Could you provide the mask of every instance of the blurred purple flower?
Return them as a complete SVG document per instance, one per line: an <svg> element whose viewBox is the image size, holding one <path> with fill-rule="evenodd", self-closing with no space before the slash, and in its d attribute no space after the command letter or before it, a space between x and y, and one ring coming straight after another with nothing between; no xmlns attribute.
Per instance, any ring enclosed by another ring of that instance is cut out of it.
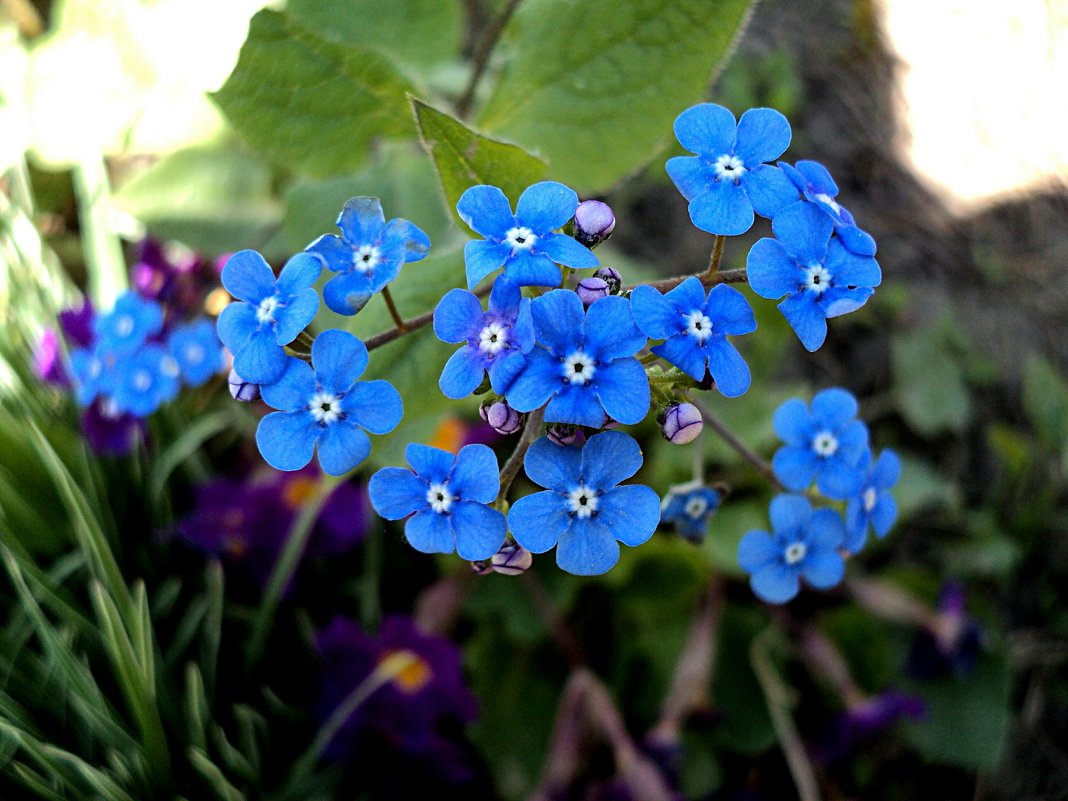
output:
<svg viewBox="0 0 1068 801"><path fill-rule="evenodd" d="M984 633L980 624L967 613L964 587L957 582L951 580L943 586L937 604L937 610L930 625L917 633L912 643L908 660L908 672L916 678L923 680L932 680L952 674L963 676L969 675L974 669L984 642Z"/></svg>
<svg viewBox="0 0 1068 801"><path fill-rule="evenodd" d="M34 349L32 366L34 374L42 381L61 387L70 387L69 375L64 367L60 347L59 338L55 330L47 327L43 332L40 339Z"/></svg>
<svg viewBox="0 0 1068 801"><path fill-rule="evenodd" d="M98 398L85 409L82 420L83 433L94 452L100 455L123 455L129 453L145 435L146 431L144 420L130 414L120 412L110 399Z"/></svg>

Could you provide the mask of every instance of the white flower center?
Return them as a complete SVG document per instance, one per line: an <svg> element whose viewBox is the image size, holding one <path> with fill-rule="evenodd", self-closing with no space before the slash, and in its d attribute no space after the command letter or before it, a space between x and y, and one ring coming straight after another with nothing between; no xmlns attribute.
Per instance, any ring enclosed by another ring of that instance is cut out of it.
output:
<svg viewBox="0 0 1068 801"><path fill-rule="evenodd" d="M696 520L704 516L708 508L707 500L703 497L698 495L691 498L686 502L684 509L686 515L691 518Z"/></svg>
<svg viewBox="0 0 1068 801"><path fill-rule="evenodd" d="M814 194L814 199L818 202L828 206L836 213L840 212L841 206L830 196L823 193Z"/></svg>
<svg viewBox="0 0 1068 801"><path fill-rule="evenodd" d="M338 407L339 399L336 395L319 390L309 401L308 408L314 420L325 425L333 424L340 417L341 412Z"/></svg>
<svg viewBox="0 0 1068 801"><path fill-rule="evenodd" d="M150 373L144 370L138 370L134 375L132 380L133 388L139 392L146 392L152 385L152 377Z"/></svg>
<svg viewBox="0 0 1068 801"><path fill-rule="evenodd" d="M565 382L582 385L591 380L596 371L595 361L582 351L578 349L565 358L563 362L562 371Z"/></svg>
<svg viewBox="0 0 1068 801"><path fill-rule="evenodd" d="M274 314L279 305L279 301L277 296L273 295L261 301L256 312L256 319L260 324L274 323L275 319Z"/></svg>
<svg viewBox="0 0 1068 801"><path fill-rule="evenodd" d="M372 271L380 261L380 251L378 247L368 245L364 245L355 250L354 255L354 265L356 270L362 273L368 273Z"/></svg>
<svg viewBox="0 0 1068 801"><path fill-rule="evenodd" d="M870 513L875 507L877 500L877 493L876 489L870 487L863 492L862 497L863 506L865 511Z"/></svg>
<svg viewBox="0 0 1068 801"><path fill-rule="evenodd" d="M570 491L568 499L568 505L571 512L581 518L588 518L598 509L599 501L596 493L585 485L581 483Z"/></svg>
<svg viewBox="0 0 1068 801"><path fill-rule="evenodd" d="M785 549L784 556L786 562L790 565L794 565L804 559L807 553L807 546L802 542L794 542Z"/></svg>
<svg viewBox="0 0 1068 801"><path fill-rule="evenodd" d="M746 171L743 161L736 156L726 154L719 156L713 168L715 172L717 179L730 179L737 182Z"/></svg>
<svg viewBox="0 0 1068 801"><path fill-rule="evenodd" d="M100 360L94 357L89 364L89 377L96 380L101 374L103 365Z"/></svg>
<svg viewBox="0 0 1068 801"><path fill-rule="evenodd" d="M453 498L447 487L447 482L441 483L434 483L429 486L426 496L426 498L433 511L437 513L444 513L448 512L453 502Z"/></svg>
<svg viewBox="0 0 1068 801"><path fill-rule="evenodd" d="M803 269L804 281L803 285L805 289L811 291L817 295L820 295L830 287L832 275L826 268L821 265L812 265Z"/></svg>
<svg viewBox="0 0 1068 801"><path fill-rule="evenodd" d="M506 232L505 241L515 250L529 250L536 242L538 238L528 227L513 227Z"/></svg>
<svg viewBox="0 0 1068 801"><path fill-rule="evenodd" d="M486 326L480 331L479 338L480 340L479 347L481 351L494 355L500 352L504 347L507 341L507 328L496 321Z"/></svg>
<svg viewBox="0 0 1068 801"><path fill-rule="evenodd" d="M184 350L185 360L191 364L198 364L204 359L205 351L203 347L197 343L189 343Z"/></svg>
<svg viewBox="0 0 1068 801"><path fill-rule="evenodd" d="M696 339L699 344L704 342L712 333L712 323L708 317L700 310L693 310L690 314L686 315L686 333L690 336Z"/></svg>
<svg viewBox="0 0 1068 801"><path fill-rule="evenodd" d="M121 417L122 413L114 399L109 397L104 399L101 404L100 409L101 415L105 418L114 420Z"/></svg>
<svg viewBox="0 0 1068 801"><path fill-rule="evenodd" d="M812 449L821 457L829 457L834 455L838 448L839 444L837 439L830 431L822 431L814 436L811 445Z"/></svg>
<svg viewBox="0 0 1068 801"><path fill-rule="evenodd" d="M115 331L118 336L123 338L127 337L133 332L135 323L134 319L129 315L124 314L118 317L115 323Z"/></svg>
<svg viewBox="0 0 1068 801"><path fill-rule="evenodd" d="M161 362L161 373L168 377L174 378L180 376L180 367L175 359L170 356L165 356Z"/></svg>

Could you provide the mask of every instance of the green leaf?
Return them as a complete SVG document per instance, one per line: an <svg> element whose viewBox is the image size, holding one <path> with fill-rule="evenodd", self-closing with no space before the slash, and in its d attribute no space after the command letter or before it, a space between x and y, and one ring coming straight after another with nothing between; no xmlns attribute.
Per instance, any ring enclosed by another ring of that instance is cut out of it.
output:
<svg viewBox="0 0 1068 801"><path fill-rule="evenodd" d="M437 170L448 207L454 211L461 194L469 187L481 184L490 184L500 187L514 204L524 188L542 178L547 164L520 147L478 134L459 120L412 97L411 101L422 143L431 157Z"/></svg>
<svg viewBox="0 0 1068 801"><path fill-rule="evenodd" d="M513 17L508 29L515 52L481 116L480 125L491 133L500 134L550 159L553 176L586 193L604 190L654 156L670 138L674 117L702 97L711 79L730 52L731 45L749 10L749 0L634 0L622 4L614 0L588 0L579 4L565 0L527 0Z"/></svg>
<svg viewBox="0 0 1068 801"><path fill-rule="evenodd" d="M1031 356L1026 363L1024 375L1023 398L1024 408L1031 423L1044 445L1056 451L1068 444L1068 384L1060 373L1046 360L1037 356Z"/></svg>
<svg viewBox="0 0 1068 801"><path fill-rule="evenodd" d="M944 337L938 331L927 328L896 336L892 340L892 366L895 396L903 416L910 426L920 435L931 436L946 432L961 433L971 421L972 406L961 366Z"/></svg>
<svg viewBox="0 0 1068 801"><path fill-rule="evenodd" d="M279 164L321 177L354 170L363 162L373 137L403 135L411 133L411 120L405 96L412 86L383 55L366 48L329 40L287 14L265 10L255 15L236 67L224 86L213 97L231 122L250 145Z"/></svg>

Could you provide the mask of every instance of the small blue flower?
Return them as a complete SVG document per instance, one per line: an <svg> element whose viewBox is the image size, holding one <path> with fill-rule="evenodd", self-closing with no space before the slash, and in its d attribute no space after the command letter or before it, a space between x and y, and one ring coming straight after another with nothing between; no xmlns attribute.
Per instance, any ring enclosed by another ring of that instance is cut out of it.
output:
<svg viewBox="0 0 1068 801"><path fill-rule="evenodd" d="M312 366L289 356L282 377L275 383L261 386L263 401L280 412L269 414L260 421L255 438L263 458L274 468L287 471L297 470L310 463L317 443L319 463L324 471L332 475L344 474L366 459L371 449L371 442L364 429L375 434L386 434L396 427L402 416L402 401L396 390L385 380L358 382L368 363L368 353L362 342L350 333L338 330L328 330L317 336L312 346Z"/></svg>
<svg viewBox="0 0 1068 801"><path fill-rule="evenodd" d="M69 367L73 382L76 401L82 406L89 406L99 395L108 394L114 389L116 375L115 368L117 357L112 353L101 353L96 347L76 348L69 353Z"/></svg>
<svg viewBox="0 0 1068 801"><path fill-rule="evenodd" d="M180 371L178 363L161 345L147 344L117 366L117 376L112 395L115 405L119 411L126 412L138 417L146 417L155 411L164 402L176 398L180 388Z"/></svg>
<svg viewBox="0 0 1068 801"><path fill-rule="evenodd" d="M558 264L580 269L595 267L600 263L592 251L571 237L553 232L566 224L574 216L579 200L574 191L557 182L546 181L529 186L519 198L514 216L507 198L498 187L486 185L474 186L465 191L457 203L457 212L465 223L485 239L468 241L464 250L468 287L472 288L486 276L503 266L505 275L520 286L559 286L562 278Z"/></svg>
<svg viewBox="0 0 1068 801"><path fill-rule="evenodd" d="M466 445L456 454L412 442L406 448L406 458L413 470L387 467L372 475L369 485L371 502L377 512L386 519L397 520L410 516L405 525L405 534L411 546L422 553L449 553L456 551L461 558L472 561L493 557L504 542L507 528L504 514L488 505L496 499L500 487L497 457L488 446L480 444Z"/></svg>
<svg viewBox="0 0 1068 801"><path fill-rule="evenodd" d="M828 170L820 163L803 159L792 166L785 162L779 162L778 166L801 193L805 200L814 204L829 216L844 246L853 253L863 256L874 256L876 252L876 244L871 236L857 227L853 215L836 201L839 190Z"/></svg>
<svg viewBox="0 0 1068 801"><path fill-rule="evenodd" d="M694 543L703 543L707 533L709 521L720 504L721 496L719 492L706 486L699 480L671 487L663 500L661 508L661 521L673 523L677 534Z"/></svg>
<svg viewBox="0 0 1068 801"><path fill-rule="evenodd" d="M134 292L128 290L117 299L111 312L95 318L93 325L97 347L100 352L121 355L133 353L151 336L159 332L163 324L163 316L162 307L156 302L144 299Z"/></svg>
<svg viewBox="0 0 1068 801"><path fill-rule="evenodd" d="M750 574L750 584L756 596L769 603L783 603L795 597L799 590L799 578L803 578L816 589L828 589L839 583L844 575L844 561L838 550L844 541L845 531L841 516L832 509L813 510L808 500L801 496L783 494L773 498L769 509L772 533L761 530L749 531L739 543L738 556L741 567Z"/></svg>
<svg viewBox="0 0 1068 801"><path fill-rule="evenodd" d="M527 354L525 366L507 393L508 404L520 412L530 412L547 403L544 421L601 427L607 416L622 424L635 424L645 417L649 409L650 392L645 370L634 356L648 341L634 323L629 301L619 296L609 296L596 301L585 310L576 292L560 289L551 291L533 300L531 308L538 345Z"/></svg>
<svg viewBox="0 0 1068 801"><path fill-rule="evenodd" d="M178 364L184 381L191 386L198 386L204 383L223 367L222 347L213 325L204 317L193 322L178 326L172 332L168 338L167 345L169 351Z"/></svg>
<svg viewBox="0 0 1068 801"><path fill-rule="evenodd" d="M827 319L854 311L864 305L881 281L881 271L875 258L850 253L838 238L831 239L834 227L830 218L812 203L798 202L787 207L772 220L772 228L776 238L762 238L750 250L747 260L747 273L751 288L761 297L776 299L786 295L779 308L807 350L814 351L823 344L827 333Z"/></svg>
<svg viewBox="0 0 1068 801"><path fill-rule="evenodd" d="M576 575L596 575L604 573L617 563L620 551L618 542L631 546L641 545L652 536L660 519L660 500L652 489L639 485L616 486L637 472L643 461L640 447L634 439L620 431L605 431L592 436L582 448L556 445L544 437L533 443L525 455L524 468L529 479L546 490L518 499L509 510L508 523L516 541L532 553L543 553L557 545L556 559L561 569Z"/></svg>
<svg viewBox="0 0 1068 801"><path fill-rule="evenodd" d="M525 363L525 354L533 348L535 339L529 299L523 298L518 285L501 275L495 281L485 313L476 295L462 289L453 289L444 296L434 311L434 332L445 343L467 343L449 359L438 382L446 397L457 399L470 395L482 381L484 373L488 371L492 388L498 394L505 394Z"/></svg>
<svg viewBox="0 0 1068 801"><path fill-rule="evenodd" d="M681 112L674 124L675 135L682 147L698 155L674 157L667 161L666 170L682 194L689 202L689 213L693 224L701 230L720 235L738 235L746 232L753 224L754 212L770 218L786 205L797 200L797 191L786 176L770 163L782 155L791 141L791 129L785 117L774 109L760 108L747 110L737 123L732 113L721 105L703 103Z"/></svg>
<svg viewBox="0 0 1068 801"><path fill-rule="evenodd" d="M870 451L865 454L858 466L858 470L864 478L857 495L849 500L846 508L847 550L853 553L859 552L865 544L869 522L877 537L884 538L896 520L897 508L895 500L889 491L897 482L900 476L901 466L899 458L893 450L885 449L873 463Z"/></svg>
<svg viewBox="0 0 1068 801"><path fill-rule="evenodd" d="M323 297L328 307L338 314L353 315L360 311L373 295L381 290L397 276L403 264L420 260L426 256L431 244L427 235L410 221L397 218L386 222L380 200L373 197L353 197L346 202L336 224L341 231L341 236L329 234L322 236L306 248L306 252L315 253L322 257L328 270L339 273L324 286Z"/></svg>
<svg viewBox="0 0 1068 801"><path fill-rule="evenodd" d="M303 253L292 256L276 280L273 271L260 254L250 249L233 254L222 270L222 282L227 291L241 302L232 303L224 309L218 320L218 333L221 340L234 356L234 367L245 380L262 385L277 381L286 369L287 359L282 346L291 343L316 315L319 305L319 297L313 286L322 271L319 257Z"/></svg>
<svg viewBox="0 0 1068 801"><path fill-rule="evenodd" d="M868 432L864 423L855 419L858 409L855 397L842 388L830 388L817 393L812 401L811 412L806 404L798 398L787 400L775 412L773 422L775 433L785 444L774 455L772 465L775 475L788 490L803 491L815 478L820 492L825 496L837 500L847 500L859 491L865 474L859 464L868 448Z"/></svg>
<svg viewBox="0 0 1068 801"><path fill-rule="evenodd" d="M738 397L748 390L751 379L749 367L726 336L751 333L757 327L751 307L739 290L722 284L716 286L706 295L701 281L694 275L664 295L648 285L637 286L631 294L631 305L635 321L641 330L651 338L666 340L651 350L698 381L704 380L706 366L720 392L728 397Z"/></svg>

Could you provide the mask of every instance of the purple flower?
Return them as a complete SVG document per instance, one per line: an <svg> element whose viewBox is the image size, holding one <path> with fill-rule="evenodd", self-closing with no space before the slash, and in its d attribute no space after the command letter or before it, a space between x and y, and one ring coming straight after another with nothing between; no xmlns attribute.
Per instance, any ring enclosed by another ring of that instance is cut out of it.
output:
<svg viewBox="0 0 1068 801"><path fill-rule="evenodd" d="M517 433L522 425L522 416L508 405L505 401L500 400L480 406L479 411L480 417L499 434L506 435Z"/></svg>
<svg viewBox="0 0 1068 801"><path fill-rule="evenodd" d="M699 436L703 429L703 418L698 408L689 402L674 403L664 409L658 417L663 435L671 444L682 445L692 442Z"/></svg>
<svg viewBox="0 0 1068 801"><path fill-rule="evenodd" d="M574 213L574 223L575 239L588 248L593 248L603 243L610 237L614 230L616 222L613 211L606 203L596 200L588 200L579 203Z"/></svg>
<svg viewBox="0 0 1068 801"><path fill-rule="evenodd" d="M594 277L590 277L580 280L576 287L576 292L581 300L584 307L590 306L593 302L609 295L610 293L608 282L600 278Z"/></svg>
<svg viewBox="0 0 1068 801"><path fill-rule="evenodd" d="M63 364L59 340L55 330L47 327L43 332L40 339L34 349L32 367L34 373L41 381L62 387L70 387L70 378Z"/></svg>
<svg viewBox="0 0 1068 801"><path fill-rule="evenodd" d="M983 627L967 612L964 588L959 582L949 581L942 587L937 604L937 611L927 627L919 631L915 636L911 646L908 661L909 672L918 679L932 680L951 675L965 676L971 674L974 669L984 643Z"/></svg>
<svg viewBox="0 0 1068 801"><path fill-rule="evenodd" d="M95 318L94 310L91 301L85 297L78 308L71 308L61 311L58 316L60 328L69 347L90 348L94 341L93 327Z"/></svg>
<svg viewBox="0 0 1068 801"><path fill-rule="evenodd" d="M130 452L146 434L146 428L143 419L128 413L121 412L111 399L97 398L84 412L82 420L83 433L94 452L101 455L124 455Z"/></svg>

